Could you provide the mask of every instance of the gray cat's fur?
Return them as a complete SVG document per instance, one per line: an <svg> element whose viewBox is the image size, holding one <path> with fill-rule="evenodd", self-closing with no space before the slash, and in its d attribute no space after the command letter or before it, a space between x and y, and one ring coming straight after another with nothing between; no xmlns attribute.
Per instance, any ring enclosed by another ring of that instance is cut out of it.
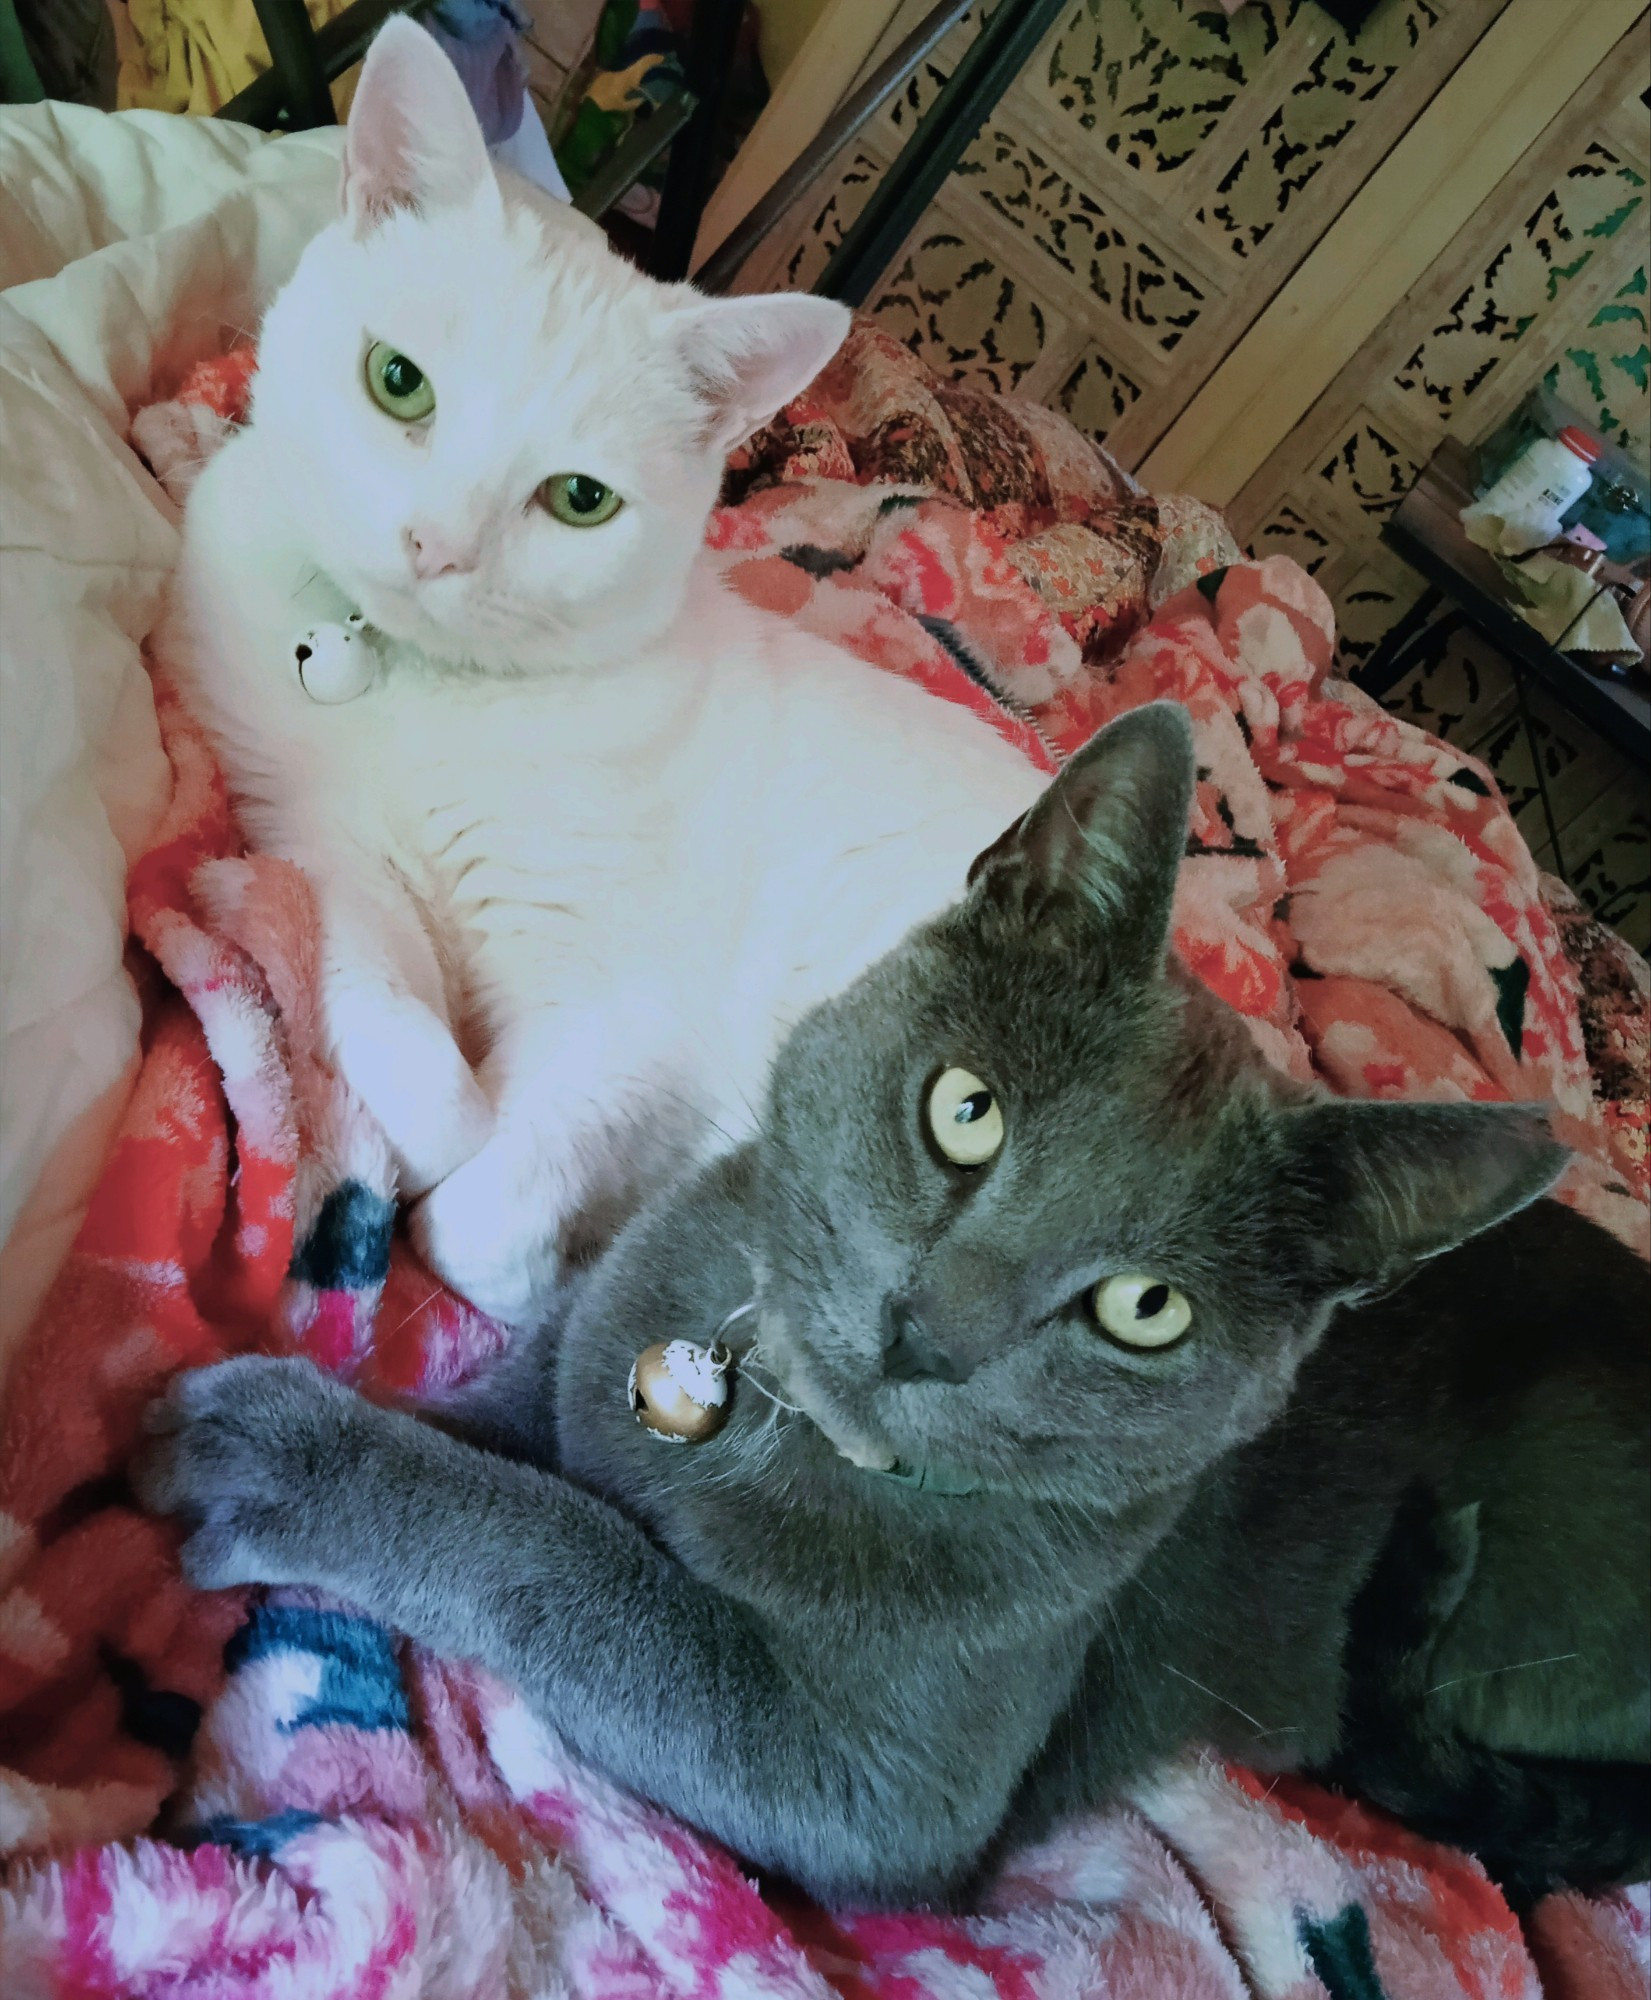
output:
<svg viewBox="0 0 1651 2000"><path fill-rule="evenodd" d="M588 1280L560 1331L526 1344L450 1419L494 1450L365 1403L303 1362L248 1358L183 1378L161 1410L140 1490L194 1524L185 1564L196 1582L321 1584L442 1651L475 1657L519 1685L570 1744L620 1780L825 1898L891 1900L953 1893L1009 1833L1030 1832L1198 1742L1271 1768L1336 1764L1436 1831L1496 1846L1475 1818L1490 1768L1506 1851L1537 1878L1631 1869L1645 1831L1619 1796L1623 1770L1646 1757L1646 1377L1634 1324L1644 1276L1621 1246L1538 1197L1564 1159L1533 1107L1335 1103L1281 1079L1256 1058L1241 1023L1167 960L1170 907L1194 772L1185 717L1157 705L1104 731L977 865L963 900L797 1027L777 1062L760 1140L688 1181L637 1220ZM636 1425L624 1399L628 1364L652 1340L708 1340L725 1313L756 1296L727 1429L705 1445L668 1447ZM1499 1441L1538 1431L1546 1408L1577 1429L1564 1500L1577 1532L1499 1549L1491 1533L1521 1489ZM1008 1122L1001 1154L967 1175L930 1148L922 1119L929 1081L952 1063L991 1080ZM1427 1705L1441 1646L1466 1676L1565 1652L1588 1657L1545 1687L1552 1711L1595 1718L1581 1750L1520 1705ZM1186 1292L1196 1319L1178 1346L1146 1352L1110 1343L1083 1303L1101 1277L1146 1270ZM1396 1591L1392 1645L1347 1643L1379 1587Z"/></svg>

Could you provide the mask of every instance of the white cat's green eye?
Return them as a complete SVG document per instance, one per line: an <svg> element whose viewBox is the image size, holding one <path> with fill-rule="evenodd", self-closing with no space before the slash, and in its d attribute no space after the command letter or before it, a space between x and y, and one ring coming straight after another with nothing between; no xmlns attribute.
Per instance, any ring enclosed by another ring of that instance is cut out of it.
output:
<svg viewBox="0 0 1651 2000"><path fill-rule="evenodd" d="M380 408L398 421L410 424L429 416L435 408L435 392L426 375L409 357L382 341L370 346L365 363L365 381L371 397Z"/></svg>
<svg viewBox="0 0 1651 2000"><path fill-rule="evenodd" d="M999 1151L1006 1135L1003 1114L994 1092L981 1079L965 1069L953 1067L943 1071L929 1090L926 1110L930 1131L943 1156L955 1165L968 1169L981 1167Z"/></svg>
<svg viewBox="0 0 1651 2000"><path fill-rule="evenodd" d="M612 519L624 505L621 496L601 481L582 473L560 473L544 480L537 491L540 502L555 519L571 527L596 527Z"/></svg>
<svg viewBox="0 0 1651 2000"><path fill-rule="evenodd" d="M1163 1348L1181 1339L1191 1325L1192 1309L1182 1292L1152 1276L1140 1274L1110 1276L1095 1286L1090 1301L1097 1324L1123 1345L1141 1348Z"/></svg>

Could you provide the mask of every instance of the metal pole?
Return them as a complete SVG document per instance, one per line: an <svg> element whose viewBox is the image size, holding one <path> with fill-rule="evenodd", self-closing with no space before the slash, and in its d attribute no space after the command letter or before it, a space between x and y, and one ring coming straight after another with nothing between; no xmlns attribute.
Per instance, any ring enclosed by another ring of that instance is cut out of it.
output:
<svg viewBox="0 0 1651 2000"><path fill-rule="evenodd" d="M271 58L272 68L280 80L289 131L336 124L336 116L315 33L302 0L252 0Z"/></svg>
<svg viewBox="0 0 1651 2000"><path fill-rule="evenodd" d="M687 55L687 83L697 102L692 116L674 140L661 198L650 263L653 276L673 281L687 276L695 237L707 198L718 135L743 12L743 0L697 0Z"/></svg>
<svg viewBox="0 0 1651 2000"><path fill-rule="evenodd" d="M358 0L313 34L316 56L326 78L338 77L363 55L377 29L393 12L420 12L428 0ZM271 68L246 87L213 115L267 130L276 127L283 109L285 80L280 70Z"/></svg>
<svg viewBox="0 0 1651 2000"><path fill-rule="evenodd" d="M829 260L813 290L853 306L860 305L975 136L980 127L1069 0L1001 0L990 21L983 28Z"/></svg>
<svg viewBox="0 0 1651 2000"><path fill-rule="evenodd" d="M761 241L819 175L954 26L975 0L942 0L855 91L847 97L814 138L694 273L694 282L706 291L719 292L731 281Z"/></svg>

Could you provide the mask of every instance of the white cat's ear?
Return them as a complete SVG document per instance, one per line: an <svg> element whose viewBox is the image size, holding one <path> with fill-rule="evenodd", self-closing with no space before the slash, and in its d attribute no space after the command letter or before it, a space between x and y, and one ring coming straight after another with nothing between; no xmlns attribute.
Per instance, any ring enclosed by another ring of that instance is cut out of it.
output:
<svg viewBox="0 0 1651 2000"><path fill-rule="evenodd" d="M1032 808L974 862L968 877L974 897L1018 907L1030 921L1071 919L1100 928L1107 964L1119 972L1149 975L1161 970L1167 952L1176 879L1185 848L1195 777L1195 756L1190 721L1179 704L1159 700L1122 714L1075 753Z"/></svg>
<svg viewBox="0 0 1651 2000"><path fill-rule="evenodd" d="M465 203L493 178L483 133L455 68L439 44L424 29L397 15L386 23L369 49L351 108L346 135L342 191L344 213L360 237L397 209L427 210Z"/></svg>
<svg viewBox="0 0 1651 2000"><path fill-rule="evenodd" d="M805 295L774 294L711 301L698 299L676 311L675 327L679 348L695 377L709 414L708 443L725 452L748 437L812 381L840 347L852 324L849 309L834 302Z"/></svg>

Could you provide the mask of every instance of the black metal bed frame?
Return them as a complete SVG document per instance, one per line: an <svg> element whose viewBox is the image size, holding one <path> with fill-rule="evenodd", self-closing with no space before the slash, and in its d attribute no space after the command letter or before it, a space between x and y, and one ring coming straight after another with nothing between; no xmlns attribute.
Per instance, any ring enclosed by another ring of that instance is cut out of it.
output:
<svg viewBox="0 0 1651 2000"><path fill-rule="evenodd" d="M1067 0L1001 0L833 253L813 290L858 307ZM632 129L619 151L576 204L588 214L600 215L667 144L672 146L649 265L659 278L685 278L710 186L744 0L698 0L685 59L687 89ZM253 0L271 57L271 68L216 115L270 130L301 130L336 122L329 83L356 62L390 13L422 11L432 0L358 0L319 30L311 24L302 0ZM817 137L693 276L704 289L721 292L771 229L964 14L972 0L941 0L864 84L832 114Z"/></svg>

